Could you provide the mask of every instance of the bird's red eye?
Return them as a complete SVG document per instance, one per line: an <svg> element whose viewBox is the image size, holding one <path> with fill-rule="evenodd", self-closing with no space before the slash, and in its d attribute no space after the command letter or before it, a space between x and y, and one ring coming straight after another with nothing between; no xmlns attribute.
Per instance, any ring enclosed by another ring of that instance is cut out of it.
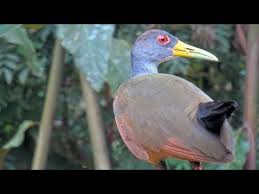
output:
<svg viewBox="0 0 259 194"><path fill-rule="evenodd" d="M170 38L166 35L159 35L157 38L157 40L160 44L165 45L169 43L170 42Z"/></svg>

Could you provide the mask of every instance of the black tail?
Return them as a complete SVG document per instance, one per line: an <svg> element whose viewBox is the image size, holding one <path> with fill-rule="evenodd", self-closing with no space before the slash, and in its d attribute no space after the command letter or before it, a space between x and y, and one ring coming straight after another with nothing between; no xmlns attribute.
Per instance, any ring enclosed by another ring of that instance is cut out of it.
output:
<svg viewBox="0 0 259 194"><path fill-rule="evenodd" d="M236 110L238 106L237 102L233 101L221 101L219 102L211 102L203 103L199 104L198 110L197 113L197 117L200 123L204 125L205 128L214 133L219 134L220 134L220 130L226 118L227 119L230 117L234 110Z"/></svg>

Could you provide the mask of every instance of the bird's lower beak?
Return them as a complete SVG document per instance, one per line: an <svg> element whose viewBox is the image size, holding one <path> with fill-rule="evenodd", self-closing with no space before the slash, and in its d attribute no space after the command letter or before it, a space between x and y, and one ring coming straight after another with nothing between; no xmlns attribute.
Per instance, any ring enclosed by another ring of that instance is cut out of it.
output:
<svg viewBox="0 0 259 194"><path fill-rule="evenodd" d="M178 40L177 44L176 44L172 50L173 54L173 56L183 57L190 58L195 58L207 60L214 61L218 62L218 61L217 57L210 53L206 51L195 47L182 42Z"/></svg>

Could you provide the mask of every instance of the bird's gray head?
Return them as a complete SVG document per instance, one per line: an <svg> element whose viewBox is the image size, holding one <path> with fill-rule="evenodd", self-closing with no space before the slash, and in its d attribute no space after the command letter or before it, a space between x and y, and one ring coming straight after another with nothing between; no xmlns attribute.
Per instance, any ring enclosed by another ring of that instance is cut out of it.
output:
<svg viewBox="0 0 259 194"><path fill-rule="evenodd" d="M218 61L217 57L206 51L192 46L184 43L179 40L174 36L163 30L152 29L145 32L139 37L138 37L133 46L131 52L131 62L132 66L133 76L140 74L158 73L158 67L160 63L173 59L176 57L180 57L197 58L214 61Z"/></svg>

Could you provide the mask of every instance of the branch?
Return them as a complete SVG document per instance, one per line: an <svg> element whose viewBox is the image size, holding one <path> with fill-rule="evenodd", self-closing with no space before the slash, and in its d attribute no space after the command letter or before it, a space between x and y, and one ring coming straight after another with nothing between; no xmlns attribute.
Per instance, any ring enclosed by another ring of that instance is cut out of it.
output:
<svg viewBox="0 0 259 194"><path fill-rule="evenodd" d="M105 135L103 129L103 125L97 99L98 99L96 92L92 89L89 82L85 79L84 75L80 73L80 79L86 106L85 109L87 114L87 118L89 127L90 138L93 152L94 158L95 169L100 169L107 170L111 168L110 161L108 155L107 147L105 139Z"/></svg>
<svg viewBox="0 0 259 194"><path fill-rule="evenodd" d="M259 70L258 68L259 64L259 25L249 25L248 34L248 43L246 65L247 70L246 79L245 92L244 115L244 123L247 133L250 145L250 149L247 158L246 163L244 167L246 169L256 169L256 104L258 96L257 85L258 72Z"/></svg>
<svg viewBox="0 0 259 194"><path fill-rule="evenodd" d="M53 59L50 72L48 85L46 97L39 131L39 135L38 135L36 147L33 159L32 169L36 170L40 170L45 168L47 160L48 153L51 133L53 121L54 119L57 100L59 90L61 81L62 72L62 68L64 61L64 50L58 40L56 40L53 55Z"/></svg>
<svg viewBox="0 0 259 194"><path fill-rule="evenodd" d="M236 27L237 37L242 50L244 54L247 54L247 40L246 38L244 29L243 29L241 24L237 24Z"/></svg>
<svg viewBox="0 0 259 194"><path fill-rule="evenodd" d="M251 129L247 123L245 123L243 128L246 132L247 137L248 139L249 145L249 149L250 149L247 155L246 161L244 167L244 169L248 170L252 170L256 169L256 137L254 133L252 127Z"/></svg>

